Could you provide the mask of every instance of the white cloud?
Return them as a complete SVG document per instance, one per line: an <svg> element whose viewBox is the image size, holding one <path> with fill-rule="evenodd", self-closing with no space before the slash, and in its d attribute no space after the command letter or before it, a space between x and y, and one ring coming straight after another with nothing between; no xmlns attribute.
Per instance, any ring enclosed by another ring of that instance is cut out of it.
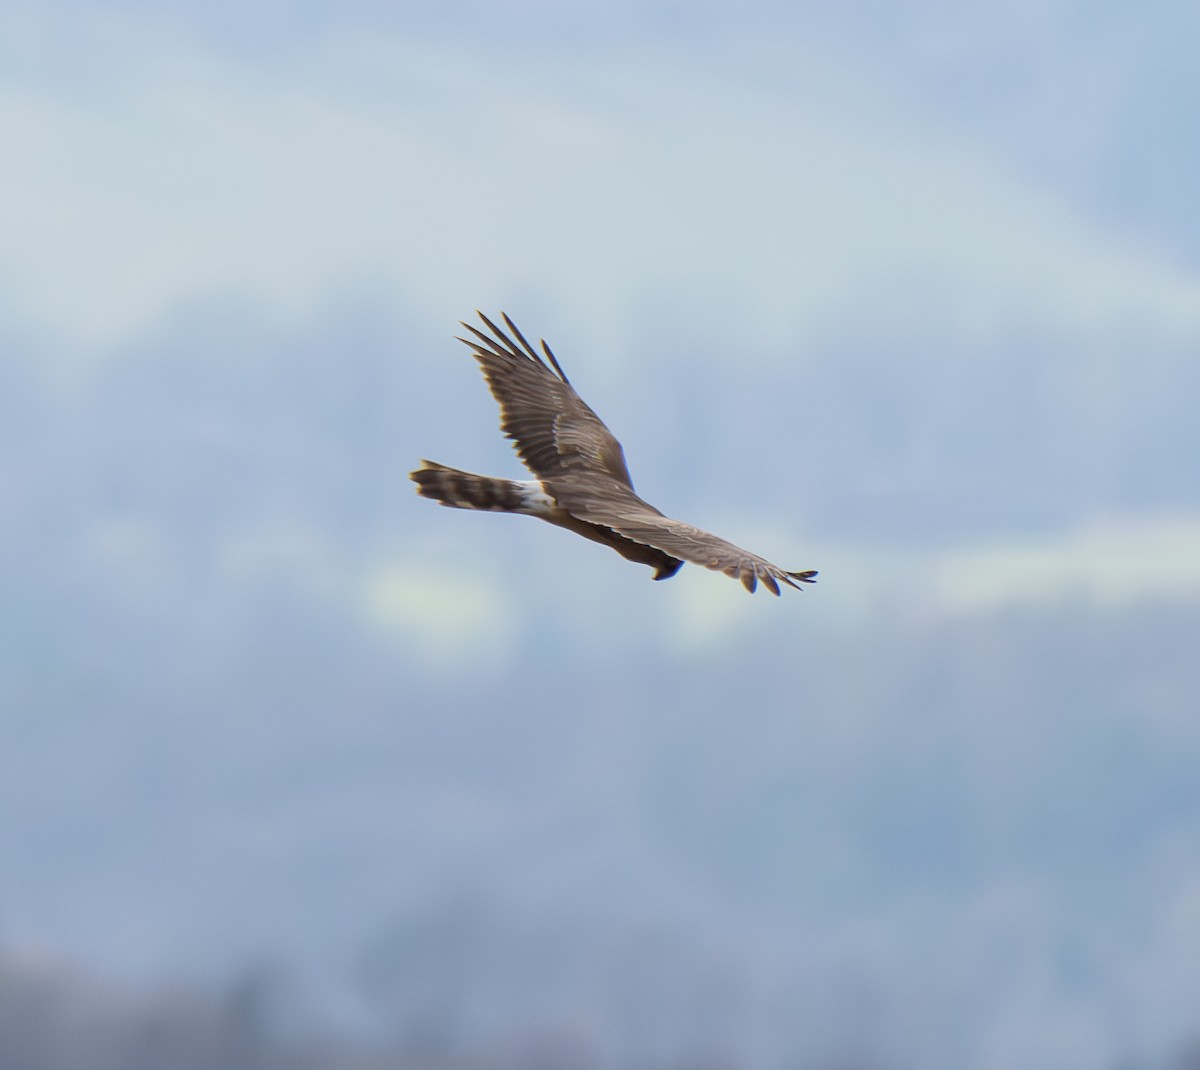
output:
<svg viewBox="0 0 1200 1070"><path fill-rule="evenodd" d="M473 672L483 665L501 665L511 657L520 634L520 621L513 616L513 602L495 580L460 569L433 570L416 561L400 560L375 566L365 577L361 589L361 602L366 618L384 633L393 635L407 648L419 652L421 662L443 668L469 656Z"/></svg>
<svg viewBox="0 0 1200 1070"><path fill-rule="evenodd" d="M1102 608L1115 608L1150 599L1200 600L1200 516L1182 515L1166 517L1140 517L1089 525L1041 538L1021 538L961 549L945 556L935 567L932 583L942 604L952 610L986 611L1014 604L1051 604L1073 599Z"/></svg>
<svg viewBox="0 0 1200 1070"><path fill-rule="evenodd" d="M197 292L230 290L295 311L345 278L373 272L430 315L452 322L468 304L532 294L585 322L665 289L736 307L758 333L758 348L781 339L864 282L888 276L954 280L956 294L985 323L1020 312L1080 326L1133 317L1190 333L1200 330L1200 282L1193 273L1103 232L1059 200L1011 177L979 147L949 143L875 76L850 61L795 55L810 70L801 84L762 87L745 59L715 71L705 60L636 52L538 55L406 38L394 32L331 35L284 62L257 64L212 54L157 30L112 56L101 93L8 83L0 87L0 131L8 148L7 197L0 209L0 278L28 315L64 335L99 345L121 339ZM783 44L760 41L754 47L767 65L782 58Z"/></svg>
<svg viewBox="0 0 1200 1070"><path fill-rule="evenodd" d="M778 601L763 591L751 597L725 577L689 565L663 587L622 563L588 559L590 547L561 559L558 547L537 541L556 533L530 532L526 551L549 555L544 561L496 559L469 575L460 574L461 556L430 548L416 558L376 563L363 587L362 607L372 621L441 662L466 655L502 661L512 655L533 622L573 636L573 643L593 651L637 648L651 641L683 659L702 658L740 638L786 627L792 635L852 633L881 621L930 620L947 616L984 616L1012 608L1040 609L1079 603L1101 611L1118 611L1145 601L1200 601L1200 516L1184 514L1111 520L1038 536L964 542L950 548L845 545L809 540L788 550L786 539L766 533L741 540L757 548L782 547L774 556L783 562L820 565L819 583L801 593L786 590ZM569 576L573 594L566 603L556 585ZM520 585L519 593L503 585L510 578Z"/></svg>

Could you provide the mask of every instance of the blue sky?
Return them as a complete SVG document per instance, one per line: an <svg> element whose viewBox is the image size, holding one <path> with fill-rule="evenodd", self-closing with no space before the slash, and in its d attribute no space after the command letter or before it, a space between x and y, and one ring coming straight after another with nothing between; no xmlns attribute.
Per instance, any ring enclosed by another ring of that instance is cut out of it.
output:
<svg viewBox="0 0 1200 1070"><path fill-rule="evenodd" d="M0 885L0 936L115 977L219 974L262 952L296 960L336 990L358 950L462 893L496 921L499 962L546 943L546 977L487 987L469 1043L501 1043L499 1021L593 1012L601 1035L616 1029L594 999L605 954L646 927L676 935L703 975L735 980L722 1040L747 1067L840 1052L855 1034L920 1066L1086 1067L1173 1050L1193 1034L1200 886L1191 633L1200 603L1200 437L1191 409L1200 384L1200 235L1192 205L1200 156L1195 8L1184 4L738 5L33 4L0 11L0 316L7 514L3 847L15 864ZM801 598L768 601L694 568L662 585L603 550L529 523L436 510L413 497L403 474L422 456L498 474L518 472L477 371L451 336L474 308L510 311L528 335L545 335L584 396L624 441L638 489L663 508L823 579ZM817 1010L785 1029L789 998ZM662 1012L685 1035L697 1016Z"/></svg>

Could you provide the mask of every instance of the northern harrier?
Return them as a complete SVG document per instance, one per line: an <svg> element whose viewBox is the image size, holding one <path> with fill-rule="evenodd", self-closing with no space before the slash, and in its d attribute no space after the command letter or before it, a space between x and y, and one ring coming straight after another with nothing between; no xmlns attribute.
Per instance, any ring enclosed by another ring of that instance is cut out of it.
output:
<svg viewBox="0 0 1200 1070"><path fill-rule="evenodd" d="M481 313L477 313L492 337L463 322L462 326L476 339L459 338L471 349L501 410L501 428L536 479L523 482L477 475L425 460L410 474L419 494L449 507L519 513L535 516L608 546L627 559L653 567L655 581L673 576L686 560L736 578L753 594L759 581L777 597L782 583L801 590L796 581L815 583L816 571L790 572L694 526L669 518L635 494L619 441L574 390L545 341L540 341L545 360L533 349L506 314L502 319L519 344Z"/></svg>

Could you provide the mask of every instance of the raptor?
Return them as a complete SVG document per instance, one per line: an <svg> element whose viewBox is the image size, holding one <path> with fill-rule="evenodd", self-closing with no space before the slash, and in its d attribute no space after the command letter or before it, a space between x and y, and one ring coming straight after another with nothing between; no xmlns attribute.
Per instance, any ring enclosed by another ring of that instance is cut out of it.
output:
<svg viewBox="0 0 1200 1070"><path fill-rule="evenodd" d="M636 495L620 443L571 385L544 339L538 353L506 314L501 313L507 332L477 311L489 334L463 322L470 338L461 338L478 362L501 411L500 426L535 479L520 481L478 475L426 460L410 475L420 495L448 507L529 514L608 546L627 559L654 568L654 580L670 578L687 561L738 579L752 594L760 583L778 597L781 584L800 590L800 584L815 582L817 571L789 571L695 526L668 517Z"/></svg>

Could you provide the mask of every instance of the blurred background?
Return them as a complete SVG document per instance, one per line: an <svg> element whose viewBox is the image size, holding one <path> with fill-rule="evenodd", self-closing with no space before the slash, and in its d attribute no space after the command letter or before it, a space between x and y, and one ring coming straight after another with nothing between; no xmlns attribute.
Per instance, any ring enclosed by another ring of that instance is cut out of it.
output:
<svg viewBox="0 0 1200 1070"><path fill-rule="evenodd" d="M21 1070L495 1067L614 1070L1053 1070L1196 1066L1200 1056L1200 298L1200 76L1196 4L780 2L455 3L5 0L0 23L0 1066ZM521 475L476 366L452 336L478 306L549 340L576 386L624 442L638 490L657 506L822 580L776 601L691 566L665 584L601 547L517 517L449 512L417 499L404 475L421 456L493 475Z"/></svg>

